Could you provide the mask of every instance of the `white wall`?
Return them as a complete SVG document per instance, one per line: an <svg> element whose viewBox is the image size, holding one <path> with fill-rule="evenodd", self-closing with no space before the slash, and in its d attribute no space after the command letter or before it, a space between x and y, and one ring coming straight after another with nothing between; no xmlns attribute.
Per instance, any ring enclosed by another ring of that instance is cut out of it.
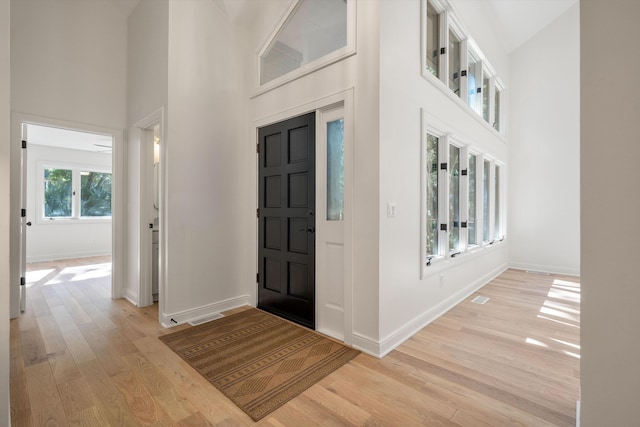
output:
<svg viewBox="0 0 640 427"><path fill-rule="evenodd" d="M116 218L121 205L117 199L122 187L121 165L122 140L118 130L124 129L126 124L126 86L127 36L126 17L117 2L60 0L51 1L41 0L18 1L13 0L11 10L11 112L39 118L46 124L52 121L59 121L81 128L101 129L116 136L114 147L114 207ZM11 189L12 204L17 206L19 202L19 149L13 144L11 167L12 184ZM11 216L11 243L12 253L18 254L19 242L19 220L18 210L14 209ZM14 317L18 315L19 289L14 285L11 289L11 310ZM17 261L11 264L12 284L19 276ZM119 284L120 268L114 262L114 280ZM19 140L19 126L12 130L14 139ZM119 239L113 243L118 246ZM116 254L122 253L116 248Z"/></svg>
<svg viewBox="0 0 640 427"><path fill-rule="evenodd" d="M168 20L169 4L168 0L141 0L128 19L127 88L127 100L128 126L132 125L159 109L166 106L168 85Z"/></svg>
<svg viewBox="0 0 640 427"><path fill-rule="evenodd" d="M380 107L380 255L380 338L384 350L388 350L434 319L503 270L507 263L507 240L499 242L472 255L461 255L440 265L434 264L427 269L425 279L421 281L421 269L424 262L421 258L421 108L425 111L432 126L443 126L459 141L501 162L507 162L507 146L502 138L463 105L459 105L447 88L445 93L421 75L420 50L420 2L416 0L386 1L381 2ZM494 52L494 57L487 57L491 63L505 64L506 53L498 46L486 46L477 41L481 50ZM388 218L386 212L387 203L396 204L396 218ZM508 87L508 68L495 68Z"/></svg>
<svg viewBox="0 0 640 427"><path fill-rule="evenodd" d="M640 276L637 243L640 239L640 229L636 225L640 204L640 171L637 160L640 156L638 137L640 130L640 87L632 82L640 66L637 44L640 34L637 18L640 14L640 3L634 0L619 0L607 2L584 0L580 3L581 127L581 286L582 292L581 315L581 425L585 427L611 425L620 426L638 425L640 417L640 367L638 355L640 351L639 324ZM611 61L606 58L619 58L623 60Z"/></svg>
<svg viewBox="0 0 640 427"><path fill-rule="evenodd" d="M577 4L510 55L511 89L509 131L510 160L509 202L510 266L518 268L578 275L580 271L580 151L579 142L580 98L579 5Z"/></svg>
<svg viewBox="0 0 640 427"><path fill-rule="evenodd" d="M4 206L0 211L0 344L0 396L0 420L5 420L6 426L11 425L10 418L9 391L9 374L10 370L9 357L9 294L9 212L7 208L10 204L9 184L10 140L10 48L9 44L10 32L10 1L0 1L0 8L0 205Z"/></svg>
<svg viewBox="0 0 640 427"><path fill-rule="evenodd" d="M28 149L27 180L27 220L32 222L32 226L27 229L27 262L31 262L111 254L111 220L101 220L95 223L89 220L85 222L72 220L50 221L42 219L43 214L41 201L43 196L42 187L41 167L45 167L49 164L57 164L67 167L82 167L101 172L111 172L111 154L97 153L31 144Z"/></svg>
<svg viewBox="0 0 640 427"><path fill-rule="evenodd" d="M12 90L11 94L12 110L29 114L119 129L124 129L126 121L126 89L127 32L126 18L118 6L106 1L42 0L19 1L13 0L11 10L12 33L11 48Z"/></svg>
<svg viewBox="0 0 640 427"><path fill-rule="evenodd" d="M378 247L379 207L379 61L379 1L357 2L357 43L355 55L251 99L249 106L249 122L253 124L248 133L244 147L246 158L243 162L244 172L251 175L250 190L244 206L255 211L257 196L257 168L255 156L255 122L292 110L298 111L304 105L348 89L354 88L354 138L353 145L355 155L353 169L353 285L352 300L353 344L371 353L379 353L379 303L378 272L379 258ZM249 27L249 60L255 61L256 55L278 23L290 1L268 4ZM257 235L255 216L248 219L253 225L248 246L249 254L245 264L247 270L254 274L252 282L255 282ZM247 77L247 84L255 79L254 73ZM257 74L257 69L253 66L249 71Z"/></svg>
<svg viewBox="0 0 640 427"><path fill-rule="evenodd" d="M250 146L243 138L247 118L246 111L247 95L243 78L246 65L242 48L243 40L221 8L209 1L186 0L169 3L169 20L168 119L165 151L167 163L166 193L167 284L164 322L169 324L168 318L175 317L185 320L206 312L222 310L229 306L247 303L248 281L252 271L255 287L255 271L251 257L254 249L246 246L253 207L246 203L251 176L246 169Z"/></svg>
<svg viewBox="0 0 640 427"><path fill-rule="evenodd" d="M125 283L125 296L136 305L140 302L138 293L141 275L140 245L145 246L141 239L147 234L150 240L149 230L140 228L152 220L152 215L147 215L144 211L146 205L141 199L141 182L148 181L148 172L141 167L141 158L148 154L140 130L135 127L137 123L160 110L164 109L166 119L168 96L168 58L169 4L168 0L141 0L128 19L127 103L128 119L127 172L127 203L130 211L127 220L126 245L127 251ZM144 215L144 222L141 218L141 211ZM149 243L149 255L151 250Z"/></svg>

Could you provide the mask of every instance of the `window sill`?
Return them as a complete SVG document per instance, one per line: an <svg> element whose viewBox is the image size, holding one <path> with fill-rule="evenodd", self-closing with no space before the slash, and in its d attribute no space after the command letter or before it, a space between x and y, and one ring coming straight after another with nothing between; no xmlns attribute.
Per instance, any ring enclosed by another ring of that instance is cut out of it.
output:
<svg viewBox="0 0 640 427"><path fill-rule="evenodd" d="M505 237L501 240L497 240L492 244L486 243L481 245L477 245L469 249L465 252L458 253L455 257L447 256L434 257L431 261L431 265L424 265L422 273L422 281L433 276L433 275L445 270L458 266L460 262L466 262L485 254L497 247L501 247Z"/></svg>
<svg viewBox="0 0 640 427"><path fill-rule="evenodd" d="M437 89L443 93L463 110L481 124L487 130L500 139L500 141L506 144L506 137L504 133L497 130L487 122L473 109L469 106L458 96L453 93L450 88L446 85L437 77L432 74L427 70L423 68L422 73L422 77Z"/></svg>
<svg viewBox="0 0 640 427"><path fill-rule="evenodd" d="M70 225L89 224L112 223L112 217L98 217L96 218L42 218L37 220L36 223L38 225Z"/></svg>

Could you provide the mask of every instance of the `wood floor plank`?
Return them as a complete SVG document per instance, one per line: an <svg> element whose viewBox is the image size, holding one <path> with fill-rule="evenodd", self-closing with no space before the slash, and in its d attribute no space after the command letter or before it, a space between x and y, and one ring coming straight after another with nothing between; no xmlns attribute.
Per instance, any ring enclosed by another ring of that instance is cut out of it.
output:
<svg viewBox="0 0 640 427"><path fill-rule="evenodd" d="M83 377L63 383L57 385L61 401L66 415L68 419L80 419L82 411L94 407L94 400L90 390L86 382Z"/></svg>
<svg viewBox="0 0 640 427"><path fill-rule="evenodd" d="M77 379L81 377L81 374L77 367L75 360L69 351L66 349L49 356L49 361L56 383L63 383Z"/></svg>
<svg viewBox="0 0 640 427"><path fill-rule="evenodd" d="M125 402L124 397L101 366L100 362L96 358L79 364L78 367L93 395L100 403L110 424L115 425L129 425L134 426L139 424L137 420Z"/></svg>
<svg viewBox="0 0 640 427"><path fill-rule="evenodd" d="M37 317L38 326L41 333L46 353L48 354L66 351L66 346L64 342L64 339L52 315Z"/></svg>
<svg viewBox="0 0 640 427"><path fill-rule="evenodd" d="M35 269L50 271L43 279L30 285L26 312L10 323L10 386L12 426L66 425L77 426L250 426L254 425L278 427L300 426L562 426L575 425L575 408L580 382L580 280L572 276L531 274L510 269L406 341L382 360L363 354L256 423L159 340L158 336L191 326L184 324L167 330L159 323L157 305L138 309L125 300L111 300L109 276L80 280L72 268L109 262L109 258L96 257L82 260L67 260L31 265ZM491 298L484 306L470 303L476 294ZM230 313L246 309L241 306Z"/></svg>
<svg viewBox="0 0 640 427"><path fill-rule="evenodd" d="M200 413L196 413L184 418L177 423L177 427L212 427L213 425L206 420Z"/></svg>
<svg viewBox="0 0 640 427"><path fill-rule="evenodd" d="M49 363L45 362L37 365L33 365L25 368L25 372L27 381L27 387L29 394L32 414L47 413L47 409L60 404L60 398L56 384Z"/></svg>
<svg viewBox="0 0 640 427"><path fill-rule="evenodd" d="M124 400L131 411L141 425L164 425L168 426L173 424L172 420L156 402L135 372L133 370L113 376L112 380L123 396Z"/></svg>

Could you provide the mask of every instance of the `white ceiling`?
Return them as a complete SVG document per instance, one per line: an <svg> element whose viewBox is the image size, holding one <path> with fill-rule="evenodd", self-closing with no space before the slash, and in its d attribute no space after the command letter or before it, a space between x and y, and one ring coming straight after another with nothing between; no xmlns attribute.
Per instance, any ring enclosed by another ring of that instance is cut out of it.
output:
<svg viewBox="0 0 640 427"><path fill-rule="evenodd" d="M578 2L578 0L482 0L489 8L489 17L493 19L493 25L507 52L511 53L520 46ZM478 0L462 0L466 1L480 1Z"/></svg>
<svg viewBox="0 0 640 427"><path fill-rule="evenodd" d="M108 154L112 152L112 136L80 132L66 129L35 125L27 125L27 139L29 144L42 145L70 149L89 151Z"/></svg>
<svg viewBox="0 0 640 427"><path fill-rule="evenodd" d="M557 18L580 0L457 0L461 1L479 1L486 5L489 12L488 17L493 20L493 25L508 54L512 52ZM285 7L289 4L291 0L212 0L225 11L232 21L245 25L249 24L260 13L261 8L278 3ZM115 5L127 16L134 10L140 0L109 0Z"/></svg>

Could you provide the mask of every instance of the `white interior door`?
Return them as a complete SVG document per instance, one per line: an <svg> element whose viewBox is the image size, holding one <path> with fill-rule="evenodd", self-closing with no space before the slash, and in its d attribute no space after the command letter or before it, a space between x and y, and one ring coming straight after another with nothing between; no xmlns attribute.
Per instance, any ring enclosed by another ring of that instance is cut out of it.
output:
<svg viewBox="0 0 640 427"><path fill-rule="evenodd" d="M345 336L345 186L345 157L344 106L340 106L319 112L317 125L318 135L316 146L316 231L316 252L317 256L316 291L317 311L316 330L344 342Z"/></svg>
<svg viewBox="0 0 640 427"><path fill-rule="evenodd" d="M22 144L20 164L20 171L21 175L20 182L20 204L21 208L20 229L20 258L19 262L20 280L20 312L24 312L26 307L26 264L27 226L28 226L26 213L27 199L27 125L22 123Z"/></svg>

